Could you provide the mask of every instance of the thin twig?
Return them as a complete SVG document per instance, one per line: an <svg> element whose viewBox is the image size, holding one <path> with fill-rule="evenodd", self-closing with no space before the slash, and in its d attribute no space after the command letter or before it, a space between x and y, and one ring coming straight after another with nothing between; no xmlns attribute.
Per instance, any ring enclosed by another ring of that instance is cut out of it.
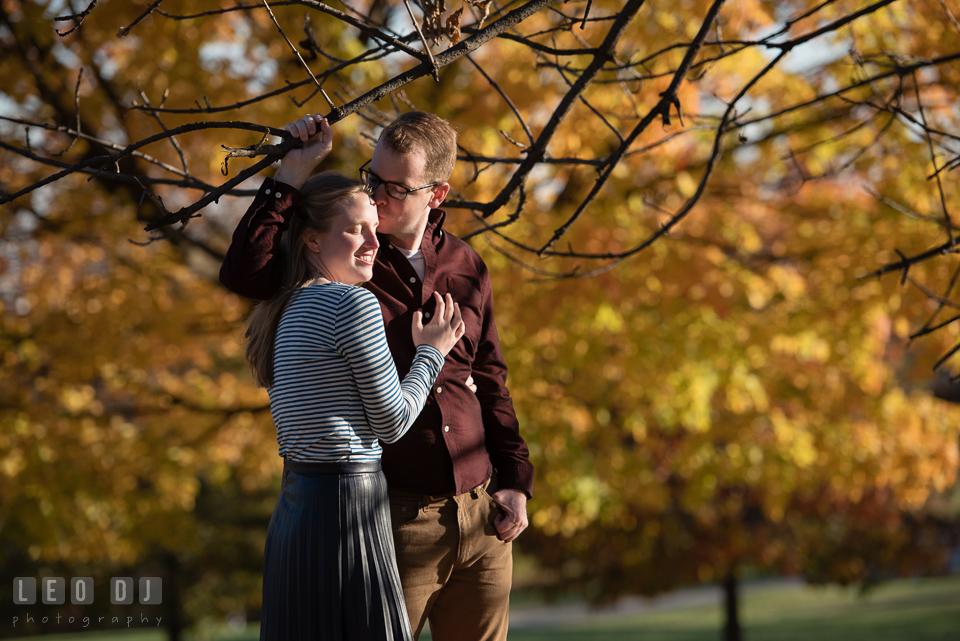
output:
<svg viewBox="0 0 960 641"><path fill-rule="evenodd" d="M53 154L55 157L63 155L71 149L78 139L81 131L80 106L80 88L84 69L81 67L79 71L75 88L75 129L78 135L74 136L66 148L57 154Z"/></svg>
<svg viewBox="0 0 960 641"><path fill-rule="evenodd" d="M57 36L64 37L69 35L78 29L100 0L92 0L85 10L78 13L65 16L55 17L54 20L56 22L72 20L76 23L70 30L63 32L56 30Z"/></svg>
<svg viewBox="0 0 960 641"><path fill-rule="evenodd" d="M359 29L365 34L392 46L404 52L418 60L424 61L424 54L397 39L390 36L378 29L372 27L354 18L323 3L316 0L299 0L299 4L310 7L337 18L346 23Z"/></svg>
<svg viewBox="0 0 960 641"><path fill-rule="evenodd" d="M489 217L507 203L532 169L546 153L547 145L569 112L572 106L591 80L600 72L605 62L612 53L627 26L642 5L644 0L628 0L614 22L588 69L582 73L574 85L564 96L554 110L536 142L530 147L523 162L514 173L508 183L499 193L483 210L484 218Z"/></svg>
<svg viewBox="0 0 960 641"><path fill-rule="evenodd" d="M941 202L946 230L952 245L954 239L952 227L952 223L947 205L946 198L936 159L936 155L933 144L932 138L927 128L927 122L921 98L915 70L912 75L914 82L914 88L917 104L930 154L931 162L933 166Z"/></svg>
<svg viewBox="0 0 960 641"><path fill-rule="evenodd" d="M945 0L939 0L940 4L947 15L951 23L957 32L960 33L960 23L946 5Z"/></svg>
<svg viewBox="0 0 960 641"><path fill-rule="evenodd" d="M322 91L322 87L310 68L294 45L287 36L277 20L277 19L266 0L261 0L269 15L279 32L301 64L309 75L316 87ZM331 108L333 107L331 102Z"/></svg>
<svg viewBox="0 0 960 641"><path fill-rule="evenodd" d="M115 164L127 156L135 154L140 148L175 135L182 133L207 129L235 129L264 132L286 139L291 137L286 131L260 125L240 122L210 122L206 123L194 123L175 128L146 138L126 146L116 154L89 158L67 168L62 171L12 194L0 198L0 204L4 204L45 185L94 165L101 165L101 169L111 164ZM299 144L287 141L276 146L275 152L281 156L289 149Z"/></svg>
<svg viewBox="0 0 960 641"><path fill-rule="evenodd" d="M433 69L433 76L435 81L439 82L438 66L428 43L414 15L408 0L404 0L404 4L410 17L414 27L423 45L425 51L428 56Z"/></svg>
<svg viewBox="0 0 960 641"><path fill-rule="evenodd" d="M583 18L580 24L580 28L581 30L585 29L586 24L588 19L588 15L590 11L592 3L592 0L587 0L586 6L584 10Z"/></svg>
<svg viewBox="0 0 960 641"><path fill-rule="evenodd" d="M597 179L589 194L565 223L555 230L554 235L539 249L539 255L550 248L576 221L603 186L630 145L658 116L662 118L665 124L669 123L669 114L672 106L676 106L679 113L680 109L677 94L680 84L699 52L706 37L718 15L724 0L715 0L708 11L697 35L687 52L670 85L661 95L660 101L655 105L634 129L629 136L611 156L610 160L604 171ZM744 87L739 96L728 107L715 139L711 160L693 197L655 237L664 234L690 211L704 189L708 178L720 154L720 141L727 120L733 112L733 105L755 83L777 63L785 55L782 51L763 71Z"/></svg>
<svg viewBox="0 0 960 641"><path fill-rule="evenodd" d="M184 152L175 136L171 136L169 139L172 145L178 154L180 158L184 174L189 172L187 161ZM149 112L159 125L163 131L169 131L157 112ZM138 90L141 98L146 106L150 106L149 99L144 91ZM165 89L161 102L160 107L164 105L168 95L169 89Z"/></svg>
<svg viewBox="0 0 960 641"><path fill-rule="evenodd" d="M502 97L517 119L527 136L531 144L535 143L533 135L515 104L503 90L499 86L479 65L469 54L466 58L484 77L497 93Z"/></svg>
<svg viewBox="0 0 960 641"><path fill-rule="evenodd" d="M130 30L141 21L153 12L156 7L164 0L155 0L148 8L129 25L121 28L118 32L117 37L124 37L129 34Z"/></svg>
<svg viewBox="0 0 960 641"><path fill-rule="evenodd" d="M949 298L960 276L960 265L958 265L953 274L944 294L938 302L938 306L924 325L921 330L911 335L910 338L913 339L919 336L933 331L953 322L956 318L943 322L932 328L930 326L939 313L946 305L945 301L949 300Z"/></svg>

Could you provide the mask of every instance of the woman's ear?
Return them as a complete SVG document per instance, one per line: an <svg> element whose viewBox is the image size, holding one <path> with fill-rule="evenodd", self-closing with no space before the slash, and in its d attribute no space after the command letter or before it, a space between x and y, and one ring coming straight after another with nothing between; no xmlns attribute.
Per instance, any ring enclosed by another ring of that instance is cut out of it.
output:
<svg viewBox="0 0 960 641"><path fill-rule="evenodd" d="M304 246L310 251L314 253L320 253L320 238L321 234L312 228L306 228L303 233Z"/></svg>

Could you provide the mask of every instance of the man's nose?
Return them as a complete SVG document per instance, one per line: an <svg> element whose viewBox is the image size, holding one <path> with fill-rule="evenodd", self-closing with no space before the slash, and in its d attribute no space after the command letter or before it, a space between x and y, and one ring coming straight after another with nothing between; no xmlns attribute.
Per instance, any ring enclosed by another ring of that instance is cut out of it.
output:
<svg viewBox="0 0 960 641"><path fill-rule="evenodd" d="M378 206L382 206L386 204L388 196L387 196L385 183L380 182L374 189L374 201Z"/></svg>

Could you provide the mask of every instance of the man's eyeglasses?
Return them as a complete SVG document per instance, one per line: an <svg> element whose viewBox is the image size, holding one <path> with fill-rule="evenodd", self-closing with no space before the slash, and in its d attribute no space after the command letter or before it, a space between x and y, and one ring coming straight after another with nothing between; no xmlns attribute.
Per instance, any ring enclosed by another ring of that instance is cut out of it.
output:
<svg viewBox="0 0 960 641"><path fill-rule="evenodd" d="M370 162L369 159L359 170L361 180L371 188L375 192L381 184L385 187L385 191L388 196L399 201L403 200L411 193L437 186L440 183L433 183L412 189L409 189L402 185L395 183L385 181L376 174L367 169Z"/></svg>

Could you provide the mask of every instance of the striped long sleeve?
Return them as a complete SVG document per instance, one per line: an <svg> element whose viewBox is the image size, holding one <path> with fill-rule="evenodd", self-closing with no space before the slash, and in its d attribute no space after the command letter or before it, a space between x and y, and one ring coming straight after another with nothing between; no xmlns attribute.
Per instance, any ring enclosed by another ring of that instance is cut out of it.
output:
<svg viewBox="0 0 960 641"><path fill-rule="evenodd" d="M350 367L354 379L359 389L368 424L380 440L387 443L394 443L406 432L420 413L444 361L443 356L436 348L428 345L420 345L410 371L402 383L398 383L398 375L386 341L381 311L374 295L365 289L356 288L344 296L338 309L337 330L337 342Z"/></svg>
<svg viewBox="0 0 960 641"><path fill-rule="evenodd" d="M284 312L277 334L274 361L274 386L270 390L271 409L277 428L281 456L297 461L377 460L382 452L378 440L391 443L399 439L409 428L419 414L444 361L440 352L431 346L420 345L408 376L400 383L386 342L381 311L375 297L367 290L337 283L305 287Z"/></svg>

